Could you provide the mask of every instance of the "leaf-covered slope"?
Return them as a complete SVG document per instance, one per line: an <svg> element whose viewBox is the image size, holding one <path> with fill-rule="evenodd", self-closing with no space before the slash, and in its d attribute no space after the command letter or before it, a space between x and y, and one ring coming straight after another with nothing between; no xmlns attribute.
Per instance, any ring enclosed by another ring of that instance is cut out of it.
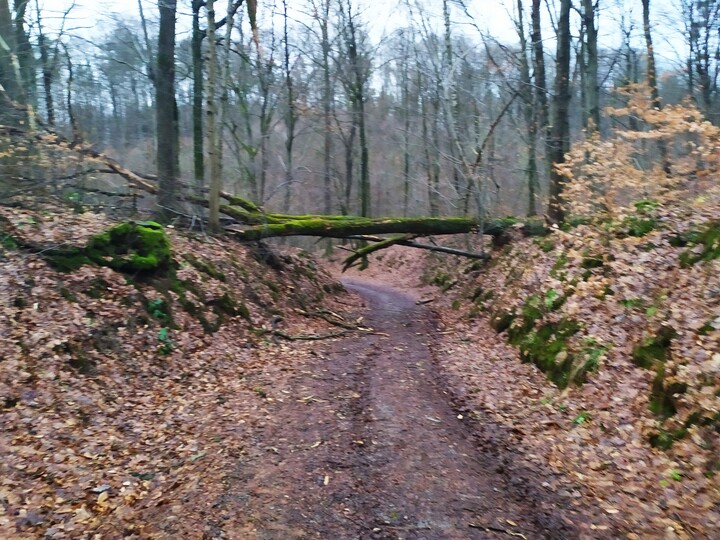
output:
<svg viewBox="0 0 720 540"><path fill-rule="evenodd" d="M303 346L279 358L270 351L286 345L272 343L271 327L277 326L289 335L325 332L338 328L317 317L308 318L322 298L332 307L328 292L340 288L306 256L254 251L239 244L169 231L177 271L159 279L124 274L103 266L85 265L69 273L56 271L39 255L20 248L6 231L0 251L0 454L0 538L80 538L96 533L115 538L129 534L148 538L158 514L168 528L183 510L178 501L223 488L221 479L232 467L255 429L261 429L264 405L296 361L300 364L309 352ZM0 208L4 222L20 240L51 246L81 245L113 224L94 214L69 214L54 208L36 211Z"/></svg>
<svg viewBox="0 0 720 540"><path fill-rule="evenodd" d="M447 348L439 356L467 403L480 417L487 415L515 428L530 465L548 467L557 473L551 487L571 495L574 507L602 508L601 518L587 519L588 535L597 537L621 530L642 537L664 535L669 526L679 538L710 537L720 524L720 261L712 252L717 249L717 207L703 199L686 210L639 203L632 219L606 220L556 231L544 239L520 240L494 252L490 265L433 259L424 277L444 290L444 321L461 334L447 339ZM652 224L638 233L633 228L639 219Z"/></svg>

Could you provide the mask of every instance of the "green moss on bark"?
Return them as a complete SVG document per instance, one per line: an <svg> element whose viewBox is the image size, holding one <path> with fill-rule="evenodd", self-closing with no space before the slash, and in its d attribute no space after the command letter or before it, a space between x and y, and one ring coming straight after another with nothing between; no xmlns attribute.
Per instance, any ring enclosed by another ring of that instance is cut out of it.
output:
<svg viewBox="0 0 720 540"><path fill-rule="evenodd" d="M681 266L685 267L693 265L699 262L710 261L720 258L720 220L710 221L703 229L696 231L692 231L683 237L688 243L694 246L681 254L680 259Z"/></svg>
<svg viewBox="0 0 720 540"><path fill-rule="evenodd" d="M170 268L171 256L171 247L170 242L162 226L155 222L148 221L144 222L129 222L120 224L90 239L85 249L85 254L89 259L97 264L109 267L122 272L131 274L164 272Z"/></svg>

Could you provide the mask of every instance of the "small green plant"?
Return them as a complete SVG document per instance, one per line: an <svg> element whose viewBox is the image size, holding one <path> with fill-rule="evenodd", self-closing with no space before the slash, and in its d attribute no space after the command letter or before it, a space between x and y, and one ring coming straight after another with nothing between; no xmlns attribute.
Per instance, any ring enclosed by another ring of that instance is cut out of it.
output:
<svg viewBox="0 0 720 540"><path fill-rule="evenodd" d="M261 387L255 387L253 390L258 396L264 399L268 397L268 395L266 391Z"/></svg>
<svg viewBox="0 0 720 540"><path fill-rule="evenodd" d="M657 226L657 222L655 219L643 218L633 216L626 219L624 225L626 226L628 235L634 237L643 237L653 231Z"/></svg>
<svg viewBox="0 0 720 540"><path fill-rule="evenodd" d="M558 258L552 267L550 271L550 276L563 281L565 276L561 275L561 270L565 268L568 262L568 257L566 252L563 252Z"/></svg>
<svg viewBox="0 0 720 540"><path fill-rule="evenodd" d="M539 241L539 245L540 249L545 253L548 253L554 250L556 245L554 240L553 240L549 238L545 238Z"/></svg>
<svg viewBox="0 0 720 540"><path fill-rule="evenodd" d="M166 322L170 320L168 305L165 299L154 299L147 302L147 310L150 315L155 318L161 321Z"/></svg>
<svg viewBox="0 0 720 540"><path fill-rule="evenodd" d="M595 372L599 369L600 361L608 351L609 347L600 343L593 338L586 338L585 345L582 352L585 360L582 370L584 373L591 372Z"/></svg>
<svg viewBox="0 0 720 540"><path fill-rule="evenodd" d="M14 238L10 235L6 233L0 233L0 247L4 250L8 251L13 250L17 248L17 244Z"/></svg>
<svg viewBox="0 0 720 540"><path fill-rule="evenodd" d="M579 415L574 418L573 423L577 425L583 424L589 422L592 417L591 415L592 414L587 411L581 411Z"/></svg>
<svg viewBox="0 0 720 540"><path fill-rule="evenodd" d="M159 340L158 353L163 355L167 355L171 353L174 348L174 344L169 336L169 328L161 328L158 333L158 342Z"/></svg>
<svg viewBox="0 0 720 540"><path fill-rule="evenodd" d="M688 244L695 246L680 254L680 262L682 267L687 267L703 261L710 261L720 257L720 220L708 222L702 230L688 232L684 237Z"/></svg>
<svg viewBox="0 0 720 540"><path fill-rule="evenodd" d="M627 309L631 309L642 308L644 307L644 302L642 299L634 298L629 299L623 299L617 300L621 305Z"/></svg>
<svg viewBox="0 0 720 540"><path fill-rule="evenodd" d="M634 203L634 206L638 212L638 213L645 214L649 213L656 209L660 207L660 203L658 201L645 199L646 200L641 200Z"/></svg>
<svg viewBox="0 0 720 540"><path fill-rule="evenodd" d="M669 474L670 479L674 480L675 481L681 481L683 478L683 472L679 469L672 469Z"/></svg>
<svg viewBox="0 0 720 540"><path fill-rule="evenodd" d="M553 289L551 289L546 293L544 302L547 309L554 309L556 301L560 296L558 292Z"/></svg>

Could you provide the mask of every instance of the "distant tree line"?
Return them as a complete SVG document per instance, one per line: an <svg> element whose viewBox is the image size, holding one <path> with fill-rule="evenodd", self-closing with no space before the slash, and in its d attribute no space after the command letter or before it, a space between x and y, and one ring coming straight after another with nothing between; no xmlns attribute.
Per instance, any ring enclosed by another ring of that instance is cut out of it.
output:
<svg viewBox="0 0 720 540"><path fill-rule="evenodd" d="M674 0L678 18L670 21L648 0L632 3L607 0L514 0L507 3L517 32L514 40L500 39L483 29L466 0L398 0L396 10L398 24L387 36L374 35L372 3L359 0L276 0L259 4L254 0L165 0L157 4L138 2L139 16L113 19L106 32L93 41L72 26L73 8L62 14L45 12L38 0L0 0L0 168L0 195L7 197L30 186L94 198L88 174L97 178L102 191L129 195L125 184L91 159L70 158L72 148L90 147L114 158L129 169L151 174L160 189L150 208L162 218L205 211L191 204L192 197L205 199L211 228L220 228L220 192L236 193L275 211L372 216L471 216L481 218L503 214L545 214L553 221L564 220L563 178L552 164L562 163L572 141L597 133L602 136L614 122L626 121L636 129L639 118L611 119L601 113L606 105L620 106L624 96L614 90L643 83L657 108L690 98L715 125L720 121L717 81L720 64L720 0ZM657 62L653 38L659 26L685 39L678 43L678 63ZM44 129L62 135L67 142L42 152L22 142L24 135ZM667 151L660 142L654 152L672 174ZM612 45L599 41L614 28Z"/></svg>

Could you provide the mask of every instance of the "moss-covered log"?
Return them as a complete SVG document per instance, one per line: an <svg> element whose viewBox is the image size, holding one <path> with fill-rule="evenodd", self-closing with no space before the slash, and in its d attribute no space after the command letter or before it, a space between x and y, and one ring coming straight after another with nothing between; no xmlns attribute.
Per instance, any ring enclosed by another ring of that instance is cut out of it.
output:
<svg viewBox="0 0 720 540"><path fill-rule="evenodd" d="M90 238L85 246L79 246L36 243L19 233L11 222L5 216L0 216L0 240L3 246L36 254L60 271L73 271L86 264L92 263L132 275L154 275L167 273L172 263L170 241L162 225L151 221L127 222L118 224L101 233Z"/></svg>
<svg viewBox="0 0 720 540"><path fill-rule="evenodd" d="M292 220L279 223L270 223L232 231L232 233L237 239L245 241L254 241L274 237L301 236L314 236L334 238L344 238L355 235L374 234L400 234L433 235L460 234L479 231L479 226L475 220L464 218L384 218L374 219L370 218L350 217L339 219L327 219L319 216L308 219ZM490 223L486 230L493 231L497 228L497 223Z"/></svg>

